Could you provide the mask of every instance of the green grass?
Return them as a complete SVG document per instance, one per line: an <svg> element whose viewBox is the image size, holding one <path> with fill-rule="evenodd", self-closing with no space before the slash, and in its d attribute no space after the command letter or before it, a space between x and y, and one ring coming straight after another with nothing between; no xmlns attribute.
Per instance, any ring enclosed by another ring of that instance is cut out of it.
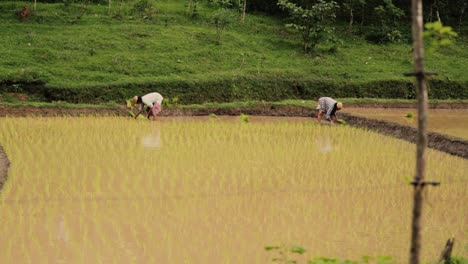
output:
<svg viewBox="0 0 468 264"><path fill-rule="evenodd" d="M0 105L2 105L16 108L27 107L27 106L41 108L71 108L69 109L78 108L115 108L123 106L113 102L111 102L100 104L74 104L66 102L11 102L0 102Z"/></svg>
<svg viewBox="0 0 468 264"><path fill-rule="evenodd" d="M296 100L290 99L281 101L271 102L251 100L249 101L238 101L222 103L186 104L188 105L178 104L179 105L170 104L163 106L171 109L175 108L186 109L199 109L222 108L246 108L264 105L276 105L280 106L291 105L315 108L316 104L315 100ZM4 101L0 101L0 105L12 107L24 107L29 106L41 108L119 108L124 106L124 103L110 102L98 104L76 104L65 102L27 102L16 101L10 102ZM353 105L366 104L391 104L395 103L400 104L413 104L418 102L416 100L394 99L370 98L338 98L339 101L343 102L345 106L349 104ZM459 103L468 104L468 100L456 99L439 100L435 99L429 100L429 104L448 104Z"/></svg>
<svg viewBox="0 0 468 264"><path fill-rule="evenodd" d="M215 9L203 2L199 8L200 18L190 19L184 15L186 1L156 1L158 13L150 20L141 19L141 15L132 11L132 2L123 5L121 20L108 16L106 5L92 5L84 16L74 23L70 23L79 12L79 4L66 9L63 4L47 4L39 2L34 16L27 22L21 23L14 15L14 11L29 2L9 1L0 3L0 65L0 80L32 81L37 80L44 82L49 87L61 87L85 89L89 87L145 87L155 83L176 82L193 83L214 80L235 80L239 78L270 78L274 76L300 80L305 78L329 81L360 83L382 80L407 80L402 73L412 71L411 45L404 43L385 45L372 45L364 41L362 36L350 36L339 26L337 36L343 42L336 53L327 52L331 45L319 45L317 53L305 55L301 49L302 45L297 35L284 27L284 23L278 19L261 15L248 15L244 25L236 23L224 33L222 45L217 45L215 30L209 20ZM436 54L426 54L427 71L438 71L440 80L468 81L468 61L459 58L468 57L468 44L462 35L456 45ZM114 16L119 8L116 4L112 9Z"/></svg>

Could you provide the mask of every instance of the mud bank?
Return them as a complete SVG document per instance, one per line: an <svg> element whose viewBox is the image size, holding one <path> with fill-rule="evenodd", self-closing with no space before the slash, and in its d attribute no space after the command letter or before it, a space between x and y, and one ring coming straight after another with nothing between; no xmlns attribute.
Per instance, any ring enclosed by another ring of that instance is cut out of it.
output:
<svg viewBox="0 0 468 264"><path fill-rule="evenodd" d="M2 188L7 179L8 175L8 171L10 163L4 151L2 146L0 144L0 192Z"/></svg>

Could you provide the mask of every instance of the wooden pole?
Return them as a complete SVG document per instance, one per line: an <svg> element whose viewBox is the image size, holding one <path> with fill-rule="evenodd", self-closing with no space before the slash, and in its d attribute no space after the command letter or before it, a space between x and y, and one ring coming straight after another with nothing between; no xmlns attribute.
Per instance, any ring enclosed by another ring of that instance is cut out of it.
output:
<svg viewBox="0 0 468 264"><path fill-rule="evenodd" d="M422 0L412 0L412 26L414 65L414 70L415 70L418 105L418 128L417 143L416 172L413 184L414 184L414 201L412 225L411 247L410 254L410 264L420 264L421 232L421 219L422 213L424 181L426 170L426 155L425 151L427 146L427 121L428 97L425 79L424 66L424 51L422 37L423 24L422 9Z"/></svg>

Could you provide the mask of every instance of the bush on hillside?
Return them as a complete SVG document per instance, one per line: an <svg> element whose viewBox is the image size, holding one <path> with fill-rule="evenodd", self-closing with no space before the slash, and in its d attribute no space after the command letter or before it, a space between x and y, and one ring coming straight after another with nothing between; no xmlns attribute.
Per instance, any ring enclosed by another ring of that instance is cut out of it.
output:
<svg viewBox="0 0 468 264"><path fill-rule="evenodd" d="M342 98L389 98L414 99L414 87L411 80L387 80L358 83L350 83L341 81L308 79L304 78L289 78L285 76L264 75L266 76L252 76L234 79L227 77L222 77L199 80L182 80L178 79L139 84L134 83L105 86L70 87L51 87L41 82L25 83L17 81L0 83L0 92L18 92L30 94L37 98L41 98L46 101L65 101L73 103L99 103L111 101L122 101L136 94L142 94L154 91L158 91L167 98L178 98L177 102L181 104L254 100L277 101L288 99L300 99L315 100L323 95ZM468 99L468 82L459 82L444 80L429 80L429 95L431 99Z"/></svg>
<svg viewBox="0 0 468 264"><path fill-rule="evenodd" d="M138 0L133 6L133 13L143 17L145 19L151 19L155 17L157 15L158 11L154 4L154 1L150 0Z"/></svg>

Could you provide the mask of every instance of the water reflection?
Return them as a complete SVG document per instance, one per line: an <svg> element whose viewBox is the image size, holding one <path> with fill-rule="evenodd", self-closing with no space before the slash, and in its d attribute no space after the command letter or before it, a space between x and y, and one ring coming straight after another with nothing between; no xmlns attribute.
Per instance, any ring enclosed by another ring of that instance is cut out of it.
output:
<svg viewBox="0 0 468 264"><path fill-rule="evenodd" d="M161 147L161 143L160 128L159 124L154 124L154 127L153 127L151 132L146 134L143 136L141 141L143 146L146 148L159 148Z"/></svg>
<svg viewBox="0 0 468 264"><path fill-rule="evenodd" d="M320 137L316 139L317 149L318 147L319 152L324 153L328 153L333 151L333 146L331 142L329 137Z"/></svg>

